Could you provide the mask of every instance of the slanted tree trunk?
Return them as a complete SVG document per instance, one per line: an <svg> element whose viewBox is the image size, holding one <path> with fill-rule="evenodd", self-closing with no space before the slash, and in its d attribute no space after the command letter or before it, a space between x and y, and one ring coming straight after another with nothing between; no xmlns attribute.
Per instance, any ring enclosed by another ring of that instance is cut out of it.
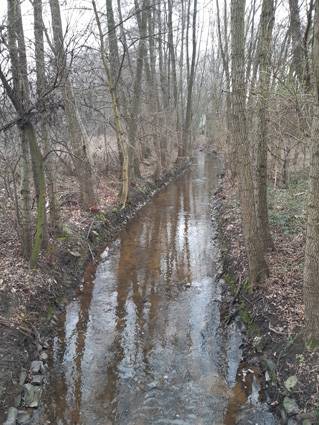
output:
<svg viewBox="0 0 319 425"><path fill-rule="evenodd" d="M94 187L92 170L87 151L88 137L78 110L72 85L70 80L69 71L67 65L66 54L64 44L62 25L59 0L50 0L50 4L54 44L54 52L56 60L56 71L63 82L63 97L72 154L72 159L75 171L80 188L80 201L83 208L88 209L96 204L95 188Z"/></svg>
<svg viewBox="0 0 319 425"><path fill-rule="evenodd" d="M315 0L314 36L313 51L314 81L315 79L315 101L312 132L311 158L309 182L309 188L307 212L308 218L307 222L305 255L304 278L304 293L305 315L307 337L314 340L319 341L319 310L318 306L319 292L319 282L318 278L319 274L319 0Z"/></svg>
<svg viewBox="0 0 319 425"><path fill-rule="evenodd" d="M267 171L267 159L269 132L269 88L270 84L272 33L274 24L274 0L263 0L260 23L259 34L259 88L257 108L258 112L257 152L256 156L257 158L256 170L257 186L256 184L257 194L256 204L257 210L257 217L259 229L265 249L273 247L273 242L271 236L269 227L267 189L268 178Z"/></svg>
<svg viewBox="0 0 319 425"><path fill-rule="evenodd" d="M254 189L249 151L249 146L246 116L246 93L245 70L245 36L244 32L245 22L245 0L231 0L231 48L232 62L231 67L232 85L233 139L237 146L238 160L239 193L244 237L249 266L249 272L251 284L253 285L261 281L266 276L268 271L264 256L262 244L259 236L255 206Z"/></svg>

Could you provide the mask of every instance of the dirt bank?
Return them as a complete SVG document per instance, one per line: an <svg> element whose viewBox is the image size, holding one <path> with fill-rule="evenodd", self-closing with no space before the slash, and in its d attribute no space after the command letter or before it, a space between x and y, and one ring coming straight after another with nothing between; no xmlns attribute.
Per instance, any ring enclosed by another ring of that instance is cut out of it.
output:
<svg viewBox="0 0 319 425"><path fill-rule="evenodd" d="M288 188L270 189L270 220L275 249L267 254L267 258L270 269L270 276L264 284L252 292L247 277L247 259L245 253L241 226L239 205L236 188L225 178L216 196L216 207L218 211L218 226L224 264L223 277L228 288L223 314L225 322L229 323L238 316L245 325L246 335L244 346L244 361L250 365L259 365L264 375L264 385L269 406L281 419L282 423L310 425L319 423L318 414L319 357L318 350L305 344L303 337L303 311L302 280L304 256L304 228L305 220L303 207L307 189L306 183L302 178L292 182Z"/></svg>
<svg viewBox="0 0 319 425"><path fill-rule="evenodd" d="M22 384L31 380L28 375L31 362L38 359L46 346L46 342L54 333L57 314L72 297L76 288L81 284L83 271L87 262L100 258L99 254L106 244L116 237L123 225L159 190L185 170L187 166L183 166L170 172L156 182L143 181L132 191L128 205L124 210L120 210L116 204L115 197L111 195L106 209L88 213L82 212L68 200L70 204L64 211L64 220L63 231L57 239L51 240L47 254L42 257L38 270L32 271L24 260L19 255L19 247L17 239L8 222L1 220L0 292L1 290L0 320L0 424L7 416L9 406L18 408L20 404Z"/></svg>

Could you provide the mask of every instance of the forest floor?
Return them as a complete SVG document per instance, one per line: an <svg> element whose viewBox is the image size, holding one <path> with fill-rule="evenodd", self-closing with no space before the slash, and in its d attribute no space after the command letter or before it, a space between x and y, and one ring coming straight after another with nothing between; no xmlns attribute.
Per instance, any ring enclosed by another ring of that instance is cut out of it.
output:
<svg viewBox="0 0 319 425"><path fill-rule="evenodd" d="M20 256L20 242L16 231L13 209L4 190L0 192L0 361L0 424L4 421L10 406L19 407L21 400L21 390L25 382L30 382L31 376L28 371L31 361L41 359L41 350L48 346L47 339L52 336L59 311L63 310L64 306L73 295L76 287L81 284L84 267L90 261L98 259L106 244L116 236L128 219L160 189L184 169L178 168L168 173L155 182L148 177L143 179L131 190L129 202L124 210L119 208L117 201L118 184L116 178L101 179L98 186L99 207L93 212L84 212L79 206L77 193L69 189L77 187L72 178L65 180L58 189L58 197L61 208L61 216L62 230L58 237L50 238L47 252L42 256L37 270L31 270L28 263ZM11 210L12 214L7 213Z"/></svg>
<svg viewBox="0 0 319 425"><path fill-rule="evenodd" d="M244 361L253 364L257 362L264 371L266 392L269 396L269 405L282 417L282 423L310 425L319 423L319 350L305 344L303 337L303 275L305 232L305 214L304 207L306 199L307 184L304 178L292 179L288 188L269 189L270 224L275 248L267 256L270 272L269 277L263 285L251 291L247 278L248 273L241 226L239 204L236 187L226 177L216 195L219 220L219 233L222 245L222 253L224 260L224 279L229 289L228 302L225 306L224 320L228 323L238 314L246 325L247 337L244 344Z"/></svg>

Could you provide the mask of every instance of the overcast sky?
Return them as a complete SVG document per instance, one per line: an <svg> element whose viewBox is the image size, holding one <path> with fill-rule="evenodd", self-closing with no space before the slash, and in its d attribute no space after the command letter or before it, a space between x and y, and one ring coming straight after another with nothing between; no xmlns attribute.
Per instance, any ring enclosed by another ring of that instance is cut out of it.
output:
<svg viewBox="0 0 319 425"><path fill-rule="evenodd" d="M60 0L61 12L63 21L64 31L67 27L70 38L75 34L77 39L82 35L84 35L89 23L93 19L92 5L91 0ZM216 31L215 25L211 25L215 17L214 6L216 0L198 0L198 12L199 32L202 27L202 43L200 47L201 51L205 49L207 37L211 41L211 33ZM30 0L22 0L23 21L26 40L29 40L31 45L33 38L33 13ZM276 16L277 22L282 21L287 21L288 15L288 0L278 0L279 5ZM44 0L44 17L45 25L50 28L49 10L48 5L48 0ZM6 15L6 0L0 0L0 18L3 23ZM134 0L122 0L125 9L128 11L134 7ZM105 10L105 0L96 0L100 10ZM302 0L303 4L308 2L310 0ZM220 1L222 7L223 1ZM231 1L227 0L227 4ZM247 5L251 2L247 1ZM257 3L262 1L257 0Z"/></svg>

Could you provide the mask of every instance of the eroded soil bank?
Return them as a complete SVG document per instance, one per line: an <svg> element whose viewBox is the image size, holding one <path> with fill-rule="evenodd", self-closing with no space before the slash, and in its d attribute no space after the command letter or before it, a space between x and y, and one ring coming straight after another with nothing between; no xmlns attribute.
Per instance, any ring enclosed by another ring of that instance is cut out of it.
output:
<svg viewBox="0 0 319 425"><path fill-rule="evenodd" d="M294 182L293 178L287 188L270 189L269 197L270 205L270 220L275 249L268 253L267 259L270 269L270 275L264 285L251 292L247 280L247 264L240 221L240 213L236 187L225 177L216 197L216 207L218 211L218 231L224 265L223 277L229 290L228 300L224 306L224 317L226 322L231 323L239 317L245 324L247 334L243 344L243 360L251 365L256 365L261 369L268 396L268 404L284 424L294 425L299 424L307 425L319 423L318 407L319 359L318 350L306 344L303 339L303 300L302 291L305 233L304 234L305 214L303 207L307 191L307 183L299 177Z"/></svg>

